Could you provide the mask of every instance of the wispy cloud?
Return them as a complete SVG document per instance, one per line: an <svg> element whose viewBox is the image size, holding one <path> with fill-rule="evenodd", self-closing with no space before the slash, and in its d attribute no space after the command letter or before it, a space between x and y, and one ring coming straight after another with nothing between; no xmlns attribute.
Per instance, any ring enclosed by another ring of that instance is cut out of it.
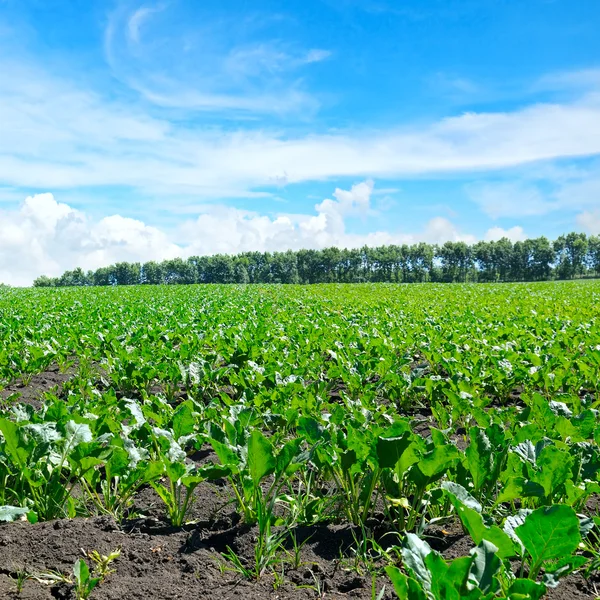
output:
<svg viewBox="0 0 600 600"><path fill-rule="evenodd" d="M584 95L575 101L561 104L537 104L510 112L468 113L417 127L397 126L384 131L368 129L294 136L277 131L247 127L233 131L178 122L141 104L123 103L54 75L38 66L10 63L0 60L3 77L0 81L0 185L47 189L74 188L78 186L130 186L158 196L192 195L215 198L242 195L258 188L338 177L399 177L501 170L540 161L600 154L600 100L592 94Z"/></svg>
<svg viewBox="0 0 600 600"><path fill-rule="evenodd" d="M466 193L486 214L494 219L509 218L544 217L554 212L561 211L575 215L574 222L577 226L592 231L594 226L584 227L584 223L593 223L596 214L593 210L600 205L600 163L594 159L590 159L584 164L577 165L547 164L532 168L527 171L508 172L491 180L476 182L465 186Z"/></svg>
<svg viewBox="0 0 600 600"><path fill-rule="evenodd" d="M523 182L510 182L474 184L466 186L466 190L470 198L479 205L486 214L495 219L503 217L527 217L544 215L558 208L559 204L555 201L548 200L537 186Z"/></svg>
<svg viewBox="0 0 600 600"><path fill-rule="evenodd" d="M0 54L0 185L56 190L82 187L129 186L155 198L180 197L179 206L188 206L190 197L217 199L267 193L289 184L341 177L399 178L416 176L495 172L539 162L600 154L600 86L584 88L567 101L532 104L504 112L470 112L427 123L390 122L384 130L366 126L330 131L321 126L306 134L293 123L287 131L285 120L267 128L264 120L234 125L194 113L196 109L243 112L252 117L271 112L304 111L316 102L297 74L331 57L328 50L312 43L308 47L276 35L278 25L275 21L265 30L259 18L239 23L225 12L204 22L196 17L193 28L172 9L177 4L123 4L110 16L106 34L106 54L116 74L141 93L140 98L119 88L120 95L83 83L78 74L60 75L53 60L11 62ZM528 202L515 202L536 214L551 207L545 199L528 197ZM513 210L509 205L485 209L498 217ZM467 91L471 84L467 79L456 84ZM480 195L494 193L484 188L473 192ZM480 206L495 202L482 198Z"/></svg>
<svg viewBox="0 0 600 600"><path fill-rule="evenodd" d="M328 50L320 49L310 49L303 58L302 61L307 64L321 62L328 59L332 57L332 52Z"/></svg>
<svg viewBox="0 0 600 600"><path fill-rule="evenodd" d="M149 19L153 14L161 12L165 7L161 5L156 6L143 6L134 11L128 19L127 24L128 35L130 40L135 43L140 43L140 31L143 23Z"/></svg>
<svg viewBox="0 0 600 600"><path fill-rule="evenodd" d="M114 75L144 98L158 106L200 111L225 112L239 111L272 114L284 114L315 110L319 102L303 88L301 71L329 57L331 53L325 49L303 49L291 39L283 40L272 23L273 32L265 34L265 20L258 22L229 15L228 19L213 18L191 24L177 17L176 5L144 5L132 11L130 4L121 5L111 14L105 34L105 55ZM160 12L162 18L152 18Z"/></svg>
<svg viewBox="0 0 600 600"><path fill-rule="evenodd" d="M577 90L584 89L600 89L600 68L585 69L552 73L539 78L534 84L533 88L536 90L549 90L554 91L558 90L573 89Z"/></svg>

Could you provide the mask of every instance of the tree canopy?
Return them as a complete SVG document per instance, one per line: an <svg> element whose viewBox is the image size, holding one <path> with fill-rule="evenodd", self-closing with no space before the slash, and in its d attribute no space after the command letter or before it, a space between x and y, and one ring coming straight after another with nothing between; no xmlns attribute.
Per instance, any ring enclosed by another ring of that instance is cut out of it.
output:
<svg viewBox="0 0 600 600"><path fill-rule="evenodd" d="M80 267L54 278L43 275L35 280L34 287L130 285L141 284L245 283L273 283L290 284L372 282L490 282L565 279L600 275L600 237L573 232L559 237L553 242L544 237L513 242L506 238L495 241L482 241L469 245L462 241L433 245L425 243L410 245L392 245L354 249L327 248L320 250L306 250L279 252L246 252L234 255L193 256L185 260L180 258L166 260L162 262L131 263L122 262L85 273Z"/></svg>

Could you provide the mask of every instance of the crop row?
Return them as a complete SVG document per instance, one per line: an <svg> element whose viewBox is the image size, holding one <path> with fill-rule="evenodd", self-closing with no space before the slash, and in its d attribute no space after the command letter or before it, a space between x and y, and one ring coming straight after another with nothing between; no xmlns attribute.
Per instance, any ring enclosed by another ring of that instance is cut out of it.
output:
<svg viewBox="0 0 600 600"><path fill-rule="evenodd" d="M121 523L135 515L137 494L153 488L172 527L185 526L197 488L215 481L225 484L241 521L257 530L254 560L242 562L230 548L223 559L247 579L260 579L273 571L286 539L298 528L327 523L348 523L355 536L356 568L387 580L401 598L538 598L575 571L592 578L600 562L600 521L590 508L600 492L600 425L597 418L600 357L599 285L593 282L491 286L319 286L312 288L175 287L167 289L8 291L0 298L0 373L6 384L0 423L0 519L39 521L107 513ZM458 520L473 542L472 554L448 562L426 542L430 526ZM47 391L39 401L20 402L16 379L26 388L35 375L55 363L71 374L61 390Z"/></svg>

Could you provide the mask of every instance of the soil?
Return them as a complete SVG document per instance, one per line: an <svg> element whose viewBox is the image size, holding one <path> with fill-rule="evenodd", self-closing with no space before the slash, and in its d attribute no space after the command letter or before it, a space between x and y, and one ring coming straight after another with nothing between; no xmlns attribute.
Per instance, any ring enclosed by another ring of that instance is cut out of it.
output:
<svg viewBox="0 0 600 600"><path fill-rule="evenodd" d="M16 594L16 579L20 570L39 575L52 570L70 576L74 562L93 549L105 555L120 547L121 555L113 564L115 570L92 593L91 600L154 600L193 599L298 600L319 598L371 600L373 596L371 577L353 568L353 532L351 527L333 524L299 528L295 531L297 543L302 545L299 564L293 565L291 545L280 554L283 577L281 583L270 573L250 582L233 570L222 554L231 548L247 566L252 564L257 530L243 525L233 509L232 492L224 482L205 482L196 489L194 502L187 516L194 524L175 529L166 522L163 504L152 488L143 489L136 495L134 510L136 517L118 524L110 517L75 518L35 524L24 522L0 523L0 598L22 598L26 600L74 600L73 584L63 583L48 585L33 579L26 580L21 594ZM59 394L63 386L76 372L76 366L62 372L54 365L44 372L33 376L28 383L14 382L0 391L0 401L18 392L20 401L37 407L44 392L49 391ZM474 545L458 522L427 528L424 539L448 559L467 555ZM587 581L577 574L567 578L546 597L552 600L588 599L597 598L596 584L600 589L600 576ZM433 423L430 415L422 414L421 435L427 435ZM191 458L199 463L213 459L212 453L203 450ZM396 598L389 581L381 600ZM590 500L592 512L598 512L598 498ZM464 446L464 436L456 436L457 447ZM334 388L332 396L340 395L344 388ZM385 578L379 578L378 586L382 586Z"/></svg>
<svg viewBox="0 0 600 600"><path fill-rule="evenodd" d="M31 405L36 409L41 406L41 400L45 392L53 392L59 396L65 383L73 377L77 371L77 365L72 365L63 371L56 365L50 365L45 371L32 375L29 381L25 383L21 378L13 382L0 389L0 403L9 400Z"/></svg>
<svg viewBox="0 0 600 600"><path fill-rule="evenodd" d="M15 593L17 572L24 569L38 575L51 570L69 574L75 561L94 549L105 555L120 547L122 555L113 563L115 570L91 595L98 600L169 600L179 598L244 598L248 600L279 599L340 598L372 599L371 579L350 569L352 533L348 527L334 525L299 528L296 532L297 543L302 545L299 565L291 564L292 547L288 547L289 557L282 552L284 580L278 587L273 575L267 574L256 581L249 581L232 571L224 571L223 567L232 566L221 556L229 547L245 562L252 563L257 530L243 525L231 510L216 511L227 500L225 487L206 483L197 488L196 500L190 515L198 522L182 528L172 528L164 521L159 499L151 489L143 490L138 499L138 507L146 516L119 525L110 517L67 519L35 524L20 522L0 525L0 597L42 600L57 598L67 600L75 598L71 585L63 583L49 586L32 579L27 581L20 596ZM389 600L394 597L389 583L382 598Z"/></svg>

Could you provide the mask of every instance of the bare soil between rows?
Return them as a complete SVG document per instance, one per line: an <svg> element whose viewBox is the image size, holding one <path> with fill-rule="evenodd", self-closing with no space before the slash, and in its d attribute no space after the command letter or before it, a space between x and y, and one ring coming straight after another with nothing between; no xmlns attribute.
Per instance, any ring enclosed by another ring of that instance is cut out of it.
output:
<svg viewBox="0 0 600 600"><path fill-rule="evenodd" d="M299 567L283 564L283 583L277 585L273 574L266 574L257 581L249 581L232 572L222 570L227 564L221 553L230 546L242 560L252 561L256 530L239 524L231 525L236 519L232 515L210 522L199 515L212 512L221 500L221 491L216 491L210 483L199 487L193 516L200 519L196 525L175 529L159 519L150 517L119 525L110 517L79 518L32 524L25 522L0 524L0 597L32 600L75 599L72 586L65 583L49 586L32 579L26 582L21 593L16 593L16 579L19 569L38 574L51 570L70 574L74 562L92 549L107 554L120 547L121 555L113 564L115 571L92 594L91 598L99 600L150 600L237 598L249 600L279 599L344 598L372 600L371 578L352 569L352 531L348 526L326 525L298 528L297 539L303 544ZM468 554L473 544L455 522L442 528L431 528L426 534L428 543L449 559ZM578 574L566 579L547 596L553 600L588 599L597 597L594 582L587 582ZM388 581L383 599L396 598ZM149 490L140 501L153 501ZM378 592L386 582L380 576L377 587ZM148 506L150 515L157 509L153 506Z"/></svg>
<svg viewBox="0 0 600 600"><path fill-rule="evenodd" d="M77 367L73 364L62 371L57 365L51 365L44 371L30 376L29 380L25 382L21 379L19 379L10 383L0 390L0 401L4 402L13 400L17 402L30 405L37 409L41 406L41 402L43 397L46 392L53 392L60 396L63 386L77 373Z"/></svg>
<svg viewBox="0 0 600 600"><path fill-rule="evenodd" d="M192 525L174 529L166 522L164 507L151 487L141 491L135 499L135 512L144 516L118 524L108 516L69 519L33 524L26 522L0 523L0 598L34 600L75 599L73 586L65 583L46 585L33 579L27 580L21 593L17 593L16 577L20 571L37 574L52 570L71 575L74 562L94 549L105 555L119 548L122 554L114 563L115 572L91 593L92 600L152 600L242 598L246 600L330 598L373 599L371 576L354 568L354 533L350 526L331 523L299 528L295 531L297 542L302 545L299 564L292 564L292 546L281 552L281 581L269 572L257 580L248 581L232 570L222 554L230 547L247 565L253 561L257 530L243 525L233 509L232 493L226 484L205 482L197 488L189 516ZM52 365L45 372L32 376L28 383L14 382L0 391L0 400L5 401L18 394L16 401L39 407L44 392L51 391L59 396L62 388L75 374L75 366L63 371ZM448 559L467 555L473 546L470 536L465 535L459 521L431 528L425 532L425 540ZM600 579L597 575L589 582L578 574L566 578L546 596L553 600L590 599L599 597ZM386 585L382 600L396 598L390 583L380 576L377 581L376 594ZM421 435L428 435L429 426L436 426L425 413ZM464 449L463 436L456 436L456 445ZM213 457L203 456L202 462Z"/></svg>

